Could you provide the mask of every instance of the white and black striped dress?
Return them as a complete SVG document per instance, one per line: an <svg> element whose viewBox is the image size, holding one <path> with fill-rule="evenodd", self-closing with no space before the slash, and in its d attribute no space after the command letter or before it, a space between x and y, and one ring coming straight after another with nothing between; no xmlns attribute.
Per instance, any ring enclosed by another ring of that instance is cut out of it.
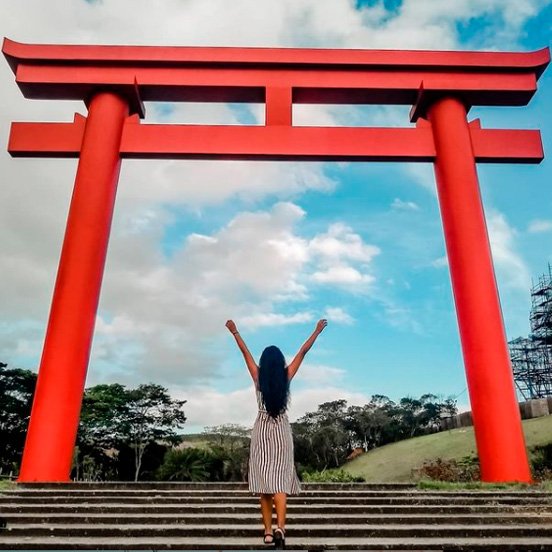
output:
<svg viewBox="0 0 552 552"><path fill-rule="evenodd" d="M261 391L256 387L256 393L258 408L258 413L252 430L250 447L248 484L250 492L256 494L264 493L271 494L282 492L293 495L298 494L301 490L300 482L295 469L294 460L294 449L292 432L286 411L279 414L277 418L272 418L262 403Z"/></svg>

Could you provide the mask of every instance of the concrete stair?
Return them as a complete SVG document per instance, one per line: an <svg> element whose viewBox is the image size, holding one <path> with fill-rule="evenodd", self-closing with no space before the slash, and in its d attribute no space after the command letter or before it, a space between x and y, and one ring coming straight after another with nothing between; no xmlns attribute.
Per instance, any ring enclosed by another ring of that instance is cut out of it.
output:
<svg viewBox="0 0 552 552"><path fill-rule="evenodd" d="M258 497L250 494L245 483L69 483L65 484L20 484L14 489L0 492L0 518L6 521L6 527L0 530L0 549L103 549L258 550L274 548L262 544L263 531ZM520 550L552 550L552 493L533 491L420 491L409 485L397 484L303 484L301 495L288 497L286 529L286 550Z"/></svg>

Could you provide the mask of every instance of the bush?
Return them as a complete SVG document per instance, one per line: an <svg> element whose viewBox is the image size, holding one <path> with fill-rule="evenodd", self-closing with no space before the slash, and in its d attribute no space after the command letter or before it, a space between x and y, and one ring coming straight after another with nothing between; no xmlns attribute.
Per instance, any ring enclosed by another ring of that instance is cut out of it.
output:
<svg viewBox="0 0 552 552"><path fill-rule="evenodd" d="M532 447L531 464L534 479L539 481L552 480L552 443L545 445Z"/></svg>
<svg viewBox="0 0 552 552"><path fill-rule="evenodd" d="M310 472L306 471L302 472L301 476L303 481L308 482L365 482L364 478L360 476L354 476L342 469L328 469L330 470L314 471Z"/></svg>
<svg viewBox="0 0 552 552"><path fill-rule="evenodd" d="M413 470L413 475L418 479L427 479L435 481L460 482L480 481L480 471L478 459L476 457L466 456L459 460L438 458L424 462L420 468Z"/></svg>
<svg viewBox="0 0 552 552"><path fill-rule="evenodd" d="M209 480L210 473L214 460L213 456L210 452L203 449L192 448L178 450L174 449L167 452L162 465L158 469L156 474L158 479L164 481L205 481Z"/></svg>

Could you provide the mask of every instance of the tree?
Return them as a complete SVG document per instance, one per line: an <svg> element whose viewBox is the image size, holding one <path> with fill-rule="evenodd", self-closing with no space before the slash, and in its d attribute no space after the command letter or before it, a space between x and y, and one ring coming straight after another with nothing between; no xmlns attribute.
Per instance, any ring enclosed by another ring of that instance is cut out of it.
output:
<svg viewBox="0 0 552 552"><path fill-rule="evenodd" d="M354 447L362 446L366 451L385 444L421 434L439 430L441 417L456 412L456 403L454 399L441 400L435 395L427 393L418 398L404 397L397 403L382 395L373 395L369 403L362 406L351 406L347 408L345 399L322 403L315 412L308 412L296 422L292 423L296 456L299 464L305 469L322 469L341 465Z"/></svg>
<svg viewBox="0 0 552 552"><path fill-rule="evenodd" d="M123 433L128 440L135 453L135 476L133 480L137 481L139 476L144 452L148 443L158 440L175 443L180 440L175 431L176 428L183 426L186 420L182 407L187 401L172 400L166 389L159 385L151 383L138 385L138 388L127 391L127 401L124 416L121 421Z"/></svg>
<svg viewBox="0 0 552 552"><path fill-rule="evenodd" d="M347 455L347 451L350 438L345 422L346 418L345 410L347 401L342 399L320 404L316 412L306 414L291 426L297 434L295 438L299 443L300 450L310 451L309 465L315 469L325 469L329 467L336 467L343 463ZM299 457L302 464L307 465L306 458Z"/></svg>
<svg viewBox="0 0 552 552"><path fill-rule="evenodd" d="M214 441L220 446L226 448L232 453L235 447L248 442L250 438L250 430L239 424L228 423L217 426L204 427L203 434L208 441Z"/></svg>
<svg viewBox="0 0 552 552"><path fill-rule="evenodd" d="M220 462L222 469L221 473L212 473L212 477L219 478L226 481L245 481L247 476L250 439L250 435L251 431L243 426L238 424L227 423L218 426L206 427L203 434L208 442L211 452Z"/></svg>
<svg viewBox="0 0 552 552"><path fill-rule="evenodd" d="M102 384L90 387L85 390L82 402L73 468L73 479L95 480L114 479L119 471L120 465L118 456L127 439L124 429L123 421L126 415L128 398L128 394L124 385L115 383L111 384Z"/></svg>
<svg viewBox="0 0 552 552"><path fill-rule="evenodd" d="M8 368L6 363L0 363L0 442L2 446L0 453L0 471L17 472L21 460L32 404L36 384L37 374L29 370Z"/></svg>
<svg viewBox="0 0 552 552"><path fill-rule="evenodd" d="M124 422L127 416L129 395L124 385L114 383L96 385L85 390L81 411L79 427L79 442L83 444L87 443L107 449L117 447L127 439Z"/></svg>
<svg viewBox="0 0 552 552"><path fill-rule="evenodd" d="M105 452L112 449L111 456L117 455L127 447L131 448L134 458L133 479L137 481L141 472L144 457L148 444L153 455L153 444L157 441L174 444L180 440L175 431L185 423L186 417L181 407L188 401L173 400L162 386L150 383L140 385L135 389L128 389L123 385L115 383L94 386L85 390L78 437L79 454L77 460L87 459L89 472L92 468L90 457L98 464L103 464L111 470L111 462ZM148 470L153 470L158 467L149 465ZM101 471L100 467L96 466L96 471ZM80 468L77 461L77 473ZM160 463L162 457L157 455Z"/></svg>

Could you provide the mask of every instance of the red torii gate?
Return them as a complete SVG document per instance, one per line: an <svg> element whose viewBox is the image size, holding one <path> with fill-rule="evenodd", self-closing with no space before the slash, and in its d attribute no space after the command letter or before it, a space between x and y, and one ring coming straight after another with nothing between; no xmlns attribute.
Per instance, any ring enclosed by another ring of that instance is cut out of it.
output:
<svg viewBox="0 0 552 552"><path fill-rule="evenodd" d="M110 229L121 158L289 160L414 161L434 163L441 212L483 481L531 481L477 177L476 162L538 163L544 158L539 130L483 130L478 121L467 123L467 111L473 105L526 105L536 91L536 82L550 61L549 49L525 53L243 48L29 45L4 39L3 51L26 98L85 100L89 116L76 115L72 123L12 123L8 149L13 157L79 157L78 166L22 463L18 481L66 481L69 477ZM174 101L265 102L265 126L183 125L138 124L145 115L143 100ZM355 128L293 127L292 103L351 104L410 104L412 128Z"/></svg>

